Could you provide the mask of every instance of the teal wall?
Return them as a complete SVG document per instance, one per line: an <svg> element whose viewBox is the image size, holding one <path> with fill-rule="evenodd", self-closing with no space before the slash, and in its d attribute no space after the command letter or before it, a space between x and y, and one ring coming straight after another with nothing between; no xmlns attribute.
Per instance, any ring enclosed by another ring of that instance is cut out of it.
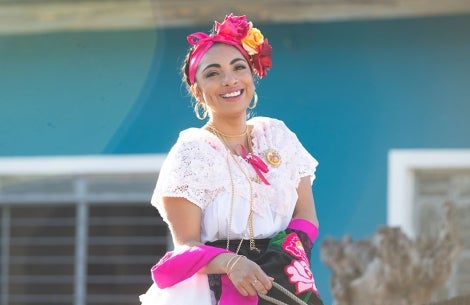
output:
<svg viewBox="0 0 470 305"><path fill-rule="evenodd" d="M17 36L0 36L0 155L100 154L104 151L108 143L126 118L135 108L136 101L152 69L151 62L158 60L157 35L151 32L128 33L67 33Z"/></svg>
<svg viewBox="0 0 470 305"><path fill-rule="evenodd" d="M317 208L321 224L321 236L315 248L318 255L321 240L328 235L339 239L346 233L358 239L369 235L386 222L387 152L393 148L470 148L470 14L453 17L259 26L274 47L273 68L268 77L260 82L257 89L260 101L255 113L281 118L296 132L307 148L320 162L314 187ZM179 77L179 65L187 48L185 37L188 33L206 28L181 28L153 31L63 33L36 35L0 36L0 156L159 153L166 152L175 140L180 129L201 124L194 117L189 99ZM317 282L327 304L331 304L328 269L316 254L313 261Z"/></svg>

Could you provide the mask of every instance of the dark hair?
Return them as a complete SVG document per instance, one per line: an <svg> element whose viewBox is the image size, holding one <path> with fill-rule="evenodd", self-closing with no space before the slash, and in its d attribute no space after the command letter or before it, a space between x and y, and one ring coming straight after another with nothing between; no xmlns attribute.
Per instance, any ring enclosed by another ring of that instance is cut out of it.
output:
<svg viewBox="0 0 470 305"><path fill-rule="evenodd" d="M191 85L189 81L189 62L191 54L193 50L193 47L190 47L187 52L187 54L186 54L181 67L182 81L184 83L185 83L188 90L188 92Z"/></svg>

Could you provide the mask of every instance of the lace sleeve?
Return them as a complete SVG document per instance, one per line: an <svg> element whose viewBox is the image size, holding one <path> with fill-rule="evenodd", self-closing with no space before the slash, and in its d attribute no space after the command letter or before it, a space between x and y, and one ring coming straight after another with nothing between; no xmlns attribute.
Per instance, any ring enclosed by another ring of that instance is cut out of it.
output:
<svg viewBox="0 0 470 305"><path fill-rule="evenodd" d="M297 183L300 182L300 178L307 176L311 177L312 184L315 178L315 174L316 168L318 164L317 160L308 152L299 140L296 134L289 129L283 121L277 121L278 128L280 136L284 145L283 145L286 149L287 160L296 170L297 177L295 177Z"/></svg>
<svg viewBox="0 0 470 305"><path fill-rule="evenodd" d="M161 216L166 219L165 211L163 210L161 202L162 197L179 197L187 199L202 209L212 202L217 195L224 190L224 179L218 171L222 167L216 165L220 162L224 160L216 146L199 137L189 139L181 134L179 139L169 152L160 172L151 202L159 211Z"/></svg>

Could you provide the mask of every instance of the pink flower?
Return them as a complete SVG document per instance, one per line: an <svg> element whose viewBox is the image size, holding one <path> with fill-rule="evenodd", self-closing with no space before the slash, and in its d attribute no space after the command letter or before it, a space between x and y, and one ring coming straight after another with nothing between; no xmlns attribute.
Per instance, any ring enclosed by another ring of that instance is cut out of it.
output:
<svg viewBox="0 0 470 305"><path fill-rule="evenodd" d="M318 292L313 276L306 262L302 261L293 260L291 264L285 267L285 272L289 277L289 281L296 286L296 295L307 291L313 291L316 295Z"/></svg>
<svg viewBox="0 0 470 305"><path fill-rule="evenodd" d="M309 266L310 264L309 260L304 249L301 241L296 233L289 233L291 234L287 235L283 243L282 244L284 251L294 257L299 259L304 262Z"/></svg>
<svg viewBox="0 0 470 305"><path fill-rule="evenodd" d="M259 77L262 78L266 76L267 74L267 70L271 68L272 66L272 62L271 58L272 48L270 44L269 46L268 39L264 38L263 44L259 45L259 50L257 54L253 55L253 66Z"/></svg>
<svg viewBox="0 0 470 305"><path fill-rule="evenodd" d="M235 16L232 14L225 16L224 22L220 23L216 21L215 24L215 32L219 34L219 35L228 36L235 40L240 41L246 36L250 28L250 25L245 16Z"/></svg>
<svg viewBox="0 0 470 305"><path fill-rule="evenodd" d="M259 29L253 27L252 22L248 22L245 16L236 16L232 14L226 16L222 23L215 21L213 33L209 35L199 32L188 35L187 39L190 45L195 46L191 56L189 71L189 82L194 84L194 74L201 57L207 49L202 46L216 42L225 43L237 47L243 54L250 63L255 73L261 78L265 77L268 71L272 66L271 56L272 48ZM202 54L196 50L203 50Z"/></svg>

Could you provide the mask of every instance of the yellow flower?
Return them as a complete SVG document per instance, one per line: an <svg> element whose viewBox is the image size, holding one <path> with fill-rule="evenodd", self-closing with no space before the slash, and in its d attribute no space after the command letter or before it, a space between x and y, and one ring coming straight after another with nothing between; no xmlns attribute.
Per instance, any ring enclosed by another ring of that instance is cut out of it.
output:
<svg viewBox="0 0 470 305"><path fill-rule="evenodd" d="M250 24L250 28L246 36L242 39L242 43L243 47L247 52L249 55L253 55L258 53L259 50L259 46L263 44L264 41L264 37L260 31L256 28L251 27L251 21Z"/></svg>

